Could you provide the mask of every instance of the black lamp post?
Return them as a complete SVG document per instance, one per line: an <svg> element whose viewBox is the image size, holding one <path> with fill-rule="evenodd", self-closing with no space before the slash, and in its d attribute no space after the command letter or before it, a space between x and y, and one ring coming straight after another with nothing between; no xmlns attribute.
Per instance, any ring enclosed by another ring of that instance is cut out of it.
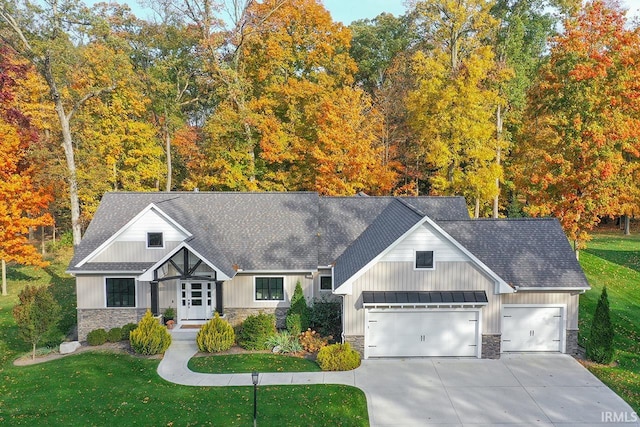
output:
<svg viewBox="0 0 640 427"><path fill-rule="evenodd" d="M254 427L256 427L257 423L257 392L258 376L259 376L258 372L254 371L253 371L251 375L252 376L252 380L254 387L254 406L253 419L253 423Z"/></svg>

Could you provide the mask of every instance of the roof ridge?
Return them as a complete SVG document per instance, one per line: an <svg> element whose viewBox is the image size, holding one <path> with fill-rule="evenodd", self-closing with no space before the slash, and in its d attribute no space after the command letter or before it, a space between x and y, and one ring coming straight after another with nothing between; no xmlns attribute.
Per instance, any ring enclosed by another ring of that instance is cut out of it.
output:
<svg viewBox="0 0 640 427"><path fill-rule="evenodd" d="M422 217L428 216L423 212L421 211L417 208L401 198L397 196L393 198L411 210Z"/></svg>

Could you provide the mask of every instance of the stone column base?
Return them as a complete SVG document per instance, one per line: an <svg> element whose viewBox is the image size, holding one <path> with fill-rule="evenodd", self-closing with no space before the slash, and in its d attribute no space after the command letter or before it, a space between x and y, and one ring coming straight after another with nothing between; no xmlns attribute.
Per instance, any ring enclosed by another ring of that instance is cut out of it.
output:
<svg viewBox="0 0 640 427"><path fill-rule="evenodd" d="M484 359L499 359L501 352L501 335L482 335L482 348L481 357Z"/></svg>
<svg viewBox="0 0 640 427"><path fill-rule="evenodd" d="M354 350L358 351L360 353L361 357L364 357L364 336L362 335L346 335L344 338L345 342L348 342Z"/></svg>
<svg viewBox="0 0 640 427"><path fill-rule="evenodd" d="M575 356L579 354L578 337L578 329L572 329L572 330L566 329L566 353Z"/></svg>

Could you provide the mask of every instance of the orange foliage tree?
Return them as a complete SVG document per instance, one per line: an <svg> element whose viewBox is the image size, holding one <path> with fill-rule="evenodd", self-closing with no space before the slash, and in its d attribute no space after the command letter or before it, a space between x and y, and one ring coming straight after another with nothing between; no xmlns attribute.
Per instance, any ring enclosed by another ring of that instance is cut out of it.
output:
<svg viewBox="0 0 640 427"><path fill-rule="evenodd" d="M554 215L560 219L569 238L574 242L576 251L583 247L589 232L599 221L601 216L619 213L621 207L629 206L628 197L637 186L633 181L640 155L638 132L640 128L640 41L638 29L626 27L625 13L600 0L589 4L574 17L564 22L565 32L554 40L549 63L542 70L538 81L531 91L525 126L525 139L517 151L516 173L520 189L527 197L527 211L534 216Z"/></svg>
<svg viewBox="0 0 640 427"><path fill-rule="evenodd" d="M52 224L52 217L45 211L51 198L45 191L35 188L32 179L33 170L28 163L26 155L30 145L37 138L37 134L31 126L28 117L14 107L14 91L17 79L23 79L29 71L27 67L16 63L9 55L7 49L0 49L0 136L0 207L0 259L4 262L13 262L41 266L46 265L34 246L28 243L28 228ZM6 284L3 282L3 294L6 294Z"/></svg>

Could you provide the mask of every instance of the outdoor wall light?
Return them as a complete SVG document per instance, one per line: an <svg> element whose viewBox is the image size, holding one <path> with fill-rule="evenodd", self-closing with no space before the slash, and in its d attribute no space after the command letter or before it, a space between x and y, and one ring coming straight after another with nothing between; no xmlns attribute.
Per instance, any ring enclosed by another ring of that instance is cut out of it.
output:
<svg viewBox="0 0 640 427"><path fill-rule="evenodd" d="M254 427L256 427L257 423L257 387L258 383L259 373L255 371L253 371L251 375L252 379L252 382L254 386L254 404L253 419L253 423Z"/></svg>

